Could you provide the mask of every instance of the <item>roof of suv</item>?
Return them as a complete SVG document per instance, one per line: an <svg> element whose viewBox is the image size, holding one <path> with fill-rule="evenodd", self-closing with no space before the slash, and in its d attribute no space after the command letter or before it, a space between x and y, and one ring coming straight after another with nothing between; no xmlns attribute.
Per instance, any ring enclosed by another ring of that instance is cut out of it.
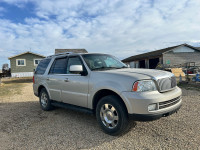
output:
<svg viewBox="0 0 200 150"><path fill-rule="evenodd" d="M75 55L85 55L96 54L105 55L107 54L99 53L76 53L70 52L66 52L64 53L60 53L53 55L47 56L47 58L59 56L66 55L72 55L70 54Z"/></svg>

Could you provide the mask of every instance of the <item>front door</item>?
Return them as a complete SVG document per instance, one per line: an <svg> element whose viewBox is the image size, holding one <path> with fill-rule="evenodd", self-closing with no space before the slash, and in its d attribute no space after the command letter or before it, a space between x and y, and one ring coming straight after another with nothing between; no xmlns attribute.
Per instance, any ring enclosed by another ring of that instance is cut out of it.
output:
<svg viewBox="0 0 200 150"><path fill-rule="evenodd" d="M86 70L82 61L80 57L78 56L72 56L68 58L67 67L67 73L64 77L63 75L63 81L61 87L61 101L67 103L79 106L86 107L87 107L88 90L89 78L87 75L83 75L79 74L80 73L75 74L69 71L70 66L73 65L81 65L83 66L83 70L86 71Z"/></svg>

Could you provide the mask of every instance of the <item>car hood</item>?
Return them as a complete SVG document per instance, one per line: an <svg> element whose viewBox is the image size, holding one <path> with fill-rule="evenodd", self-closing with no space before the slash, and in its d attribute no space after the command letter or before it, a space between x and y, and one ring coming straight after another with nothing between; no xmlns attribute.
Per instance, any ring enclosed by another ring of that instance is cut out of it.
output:
<svg viewBox="0 0 200 150"><path fill-rule="evenodd" d="M155 80L162 78L170 77L174 75L173 74L169 72L160 70L150 69L144 69L128 68L125 68L121 69L116 69L103 71L104 73L119 74L133 77L139 79L157 79Z"/></svg>

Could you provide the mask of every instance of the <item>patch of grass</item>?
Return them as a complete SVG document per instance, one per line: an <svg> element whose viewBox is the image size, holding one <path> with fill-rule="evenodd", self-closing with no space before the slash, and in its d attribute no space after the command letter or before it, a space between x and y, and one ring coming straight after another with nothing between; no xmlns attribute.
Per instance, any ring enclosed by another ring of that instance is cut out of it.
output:
<svg viewBox="0 0 200 150"><path fill-rule="evenodd" d="M6 96L9 95L14 95L21 94L21 89L24 87L24 83L30 83L32 82L32 78L3 78L2 80L2 84L0 86L0 97Z"/></svg>
<svg viewBox="0 0 200 150"><path fill-rule="evenodd" d="M2 84L0 87L0 97L6 96L9 95L21 94L21 89L24 85L21 83L15 84L17 83L13 84Z"/></svg>
<svg viewBox="0 0 200 150"><path fill-rule="evenodd" d="M2 82L6 84L21 83L30 83L34 80L33 79L32 77L28 77L24 78L4 78L3 77Z"/></svg>

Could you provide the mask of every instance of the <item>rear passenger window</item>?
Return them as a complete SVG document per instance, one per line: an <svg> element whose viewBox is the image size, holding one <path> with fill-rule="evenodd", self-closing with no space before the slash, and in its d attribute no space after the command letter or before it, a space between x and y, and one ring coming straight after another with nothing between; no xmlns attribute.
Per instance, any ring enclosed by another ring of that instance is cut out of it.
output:
<svg viewBox="0 0 200 150"><path fill-rule="evenodd" d="M63 58L59 58L55 60L51 68L49 73L52 74L66 74L67 70L66 67L67 69L67 57Z"/></svg>
<svg viewBox="0 0 200 150"><path fill-rule="evenodd" d="M43 75L45 73L47 66L48 66L50 61L52 60L50 59L43 59L43 61L42 59L36 69L35 74L38 74Z"/></svg>

